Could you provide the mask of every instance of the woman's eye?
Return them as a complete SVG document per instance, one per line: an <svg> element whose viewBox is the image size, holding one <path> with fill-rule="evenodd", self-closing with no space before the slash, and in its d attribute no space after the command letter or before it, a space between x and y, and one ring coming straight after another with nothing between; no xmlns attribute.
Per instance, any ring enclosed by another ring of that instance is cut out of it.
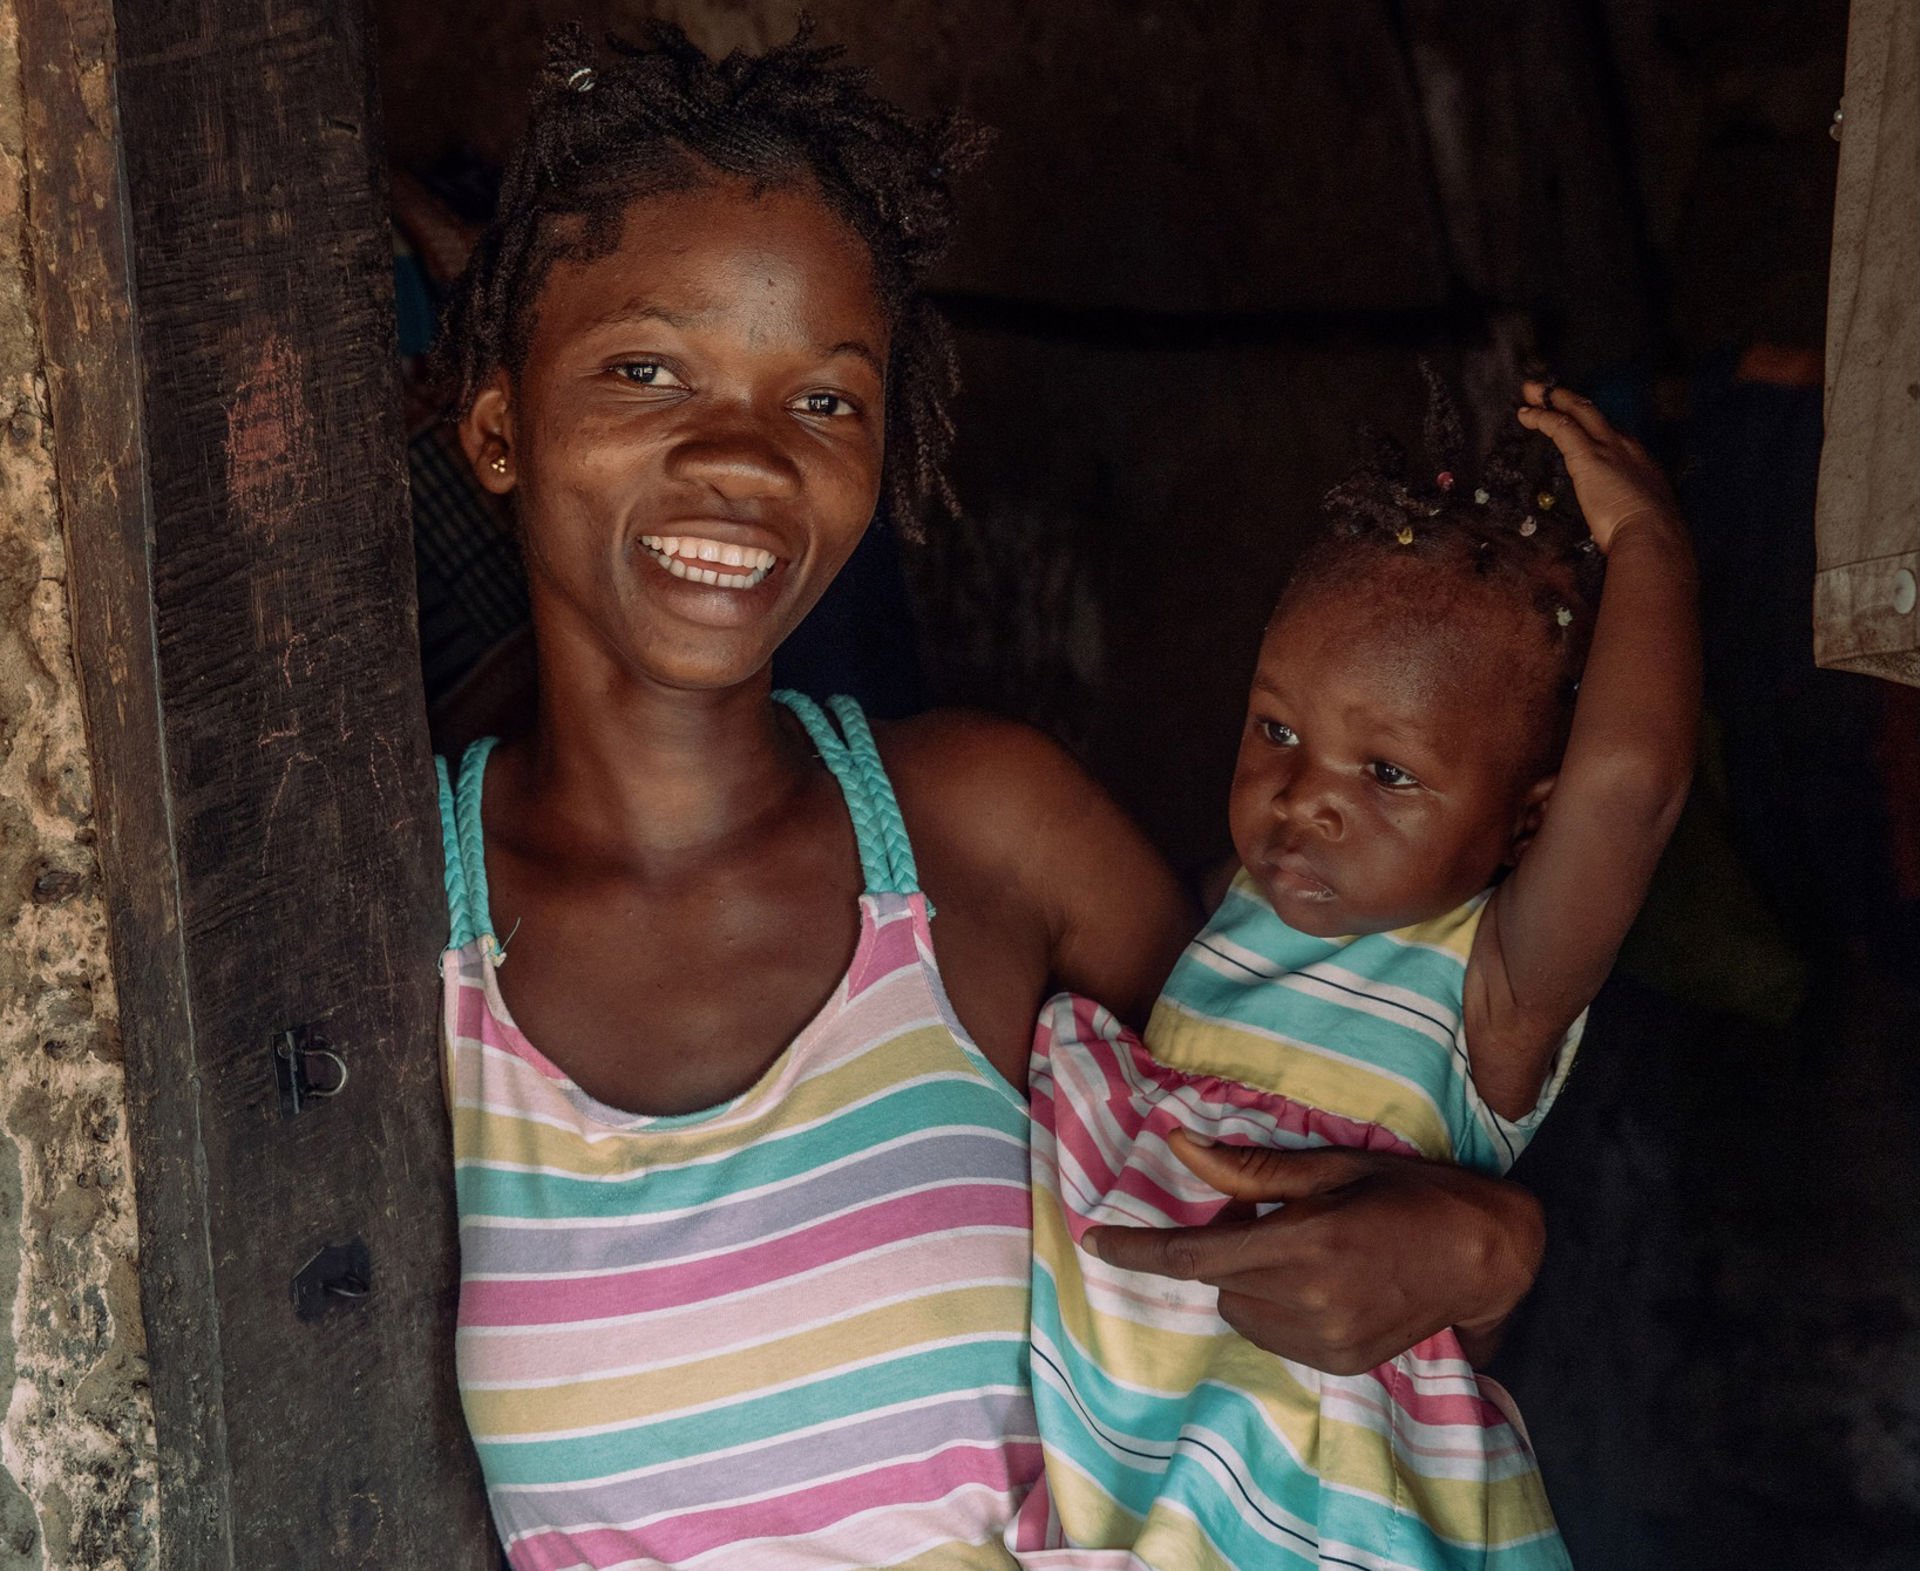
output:
<svg viewBox="0 0 1920 1571"><path fill-rule="evenodd" d="M857 412L850 401L838 394L824 391L815 391L804 394L795 402L800 410L809 415L825 417L841 416Z"/></svg>
<svg viewBox="0 0 1920 1571"><path fill-rule="evenodd" d="M636 386L677 388L685 386L676 375L661 362L645 360L617 364L613 369L616 375Z"/></svg>
<svg viewBox="0 0 1920 1571"><path fill-rule="evenodd" d="M1259 729L1266 740L1276 746L1287 747L1297 745L1299 738L1292 728L1281 722L1268 720L1258 722Z"/></svg>
<svg viewBox="0 0 1920 1571"><path fill-rule="evenodd" d="M1419 785L1419 780L1408 771L1395 764L1384 761L1377 761L1368 766L1375 779L1380 785L1390 788L1402 788Z"/></svg>

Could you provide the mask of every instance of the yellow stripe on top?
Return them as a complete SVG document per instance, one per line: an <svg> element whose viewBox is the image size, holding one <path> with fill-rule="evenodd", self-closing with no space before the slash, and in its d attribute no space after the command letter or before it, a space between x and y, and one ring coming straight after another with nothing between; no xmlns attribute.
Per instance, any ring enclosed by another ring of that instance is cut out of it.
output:
<svg viewBox="0 0 1920 1571"><path fill-rule="evenodd" d="M816 1017L743 1095L696 1115L651 1117L600 1104L524 1038L499 995L480 810L484 745L441 791L454 937L441 962L462 1268L456 1359L461 1393L497 1527L514 1571L744 1566L760 1571L917 1564L1014 1571L1002 1534L1039 1470L1025 1331L1031 1251L1027 1108L953 1019L935 963L930 914L884 770L856 705L838 701L839 733L805 700L786 699L846 794L865 879L855 960Z"/></svg>
<svg viewBox="0 0 1920 1571"><path fill-rule="evenodd" d="M1163 996L1156 1004L1147 1030L1157 1059L1172 1068L1250 1086L1322 1109L1365 1109L1363 1121L1392 1131L1420 1154L1443 1160L1454 1155L1446 1116L1425 1087L1384 1068L1311 1043L1287 1039L1192 1012Z"/></svg>
<svg viewBox="0 0 1920 1571"><path fill-rule="evenodd" d="M1526 1120L1501 1119L1474 1090L1462 1030L1464 977L1485 899L1399 933L1326 940L1287 929L1244 880L1174 968L1142 1042L1091 1002L1063 995L1046 1008L1030 1072L1035 1115L1034 1389L1047 1473L1015 1521L1014 1542L1040 1566L1126 1566L1129 1571L1319 1571L1335 1565L1390 1571L1568 1571L1533 1455L1494 1390L1475 1375L1451 1332L1435 1336L1362 1376L1331 1376L1262 1351L1226 1326L1214 1284L1118 1269L1074 1244L1086 1227L1213 1225L1226 1201L1173 1155L1172 1131L1288 1151L1330 1146L1412 1151L1502 1172L1557 1094L1579 1033L1570 1033L1539 1106Z"/></svg>

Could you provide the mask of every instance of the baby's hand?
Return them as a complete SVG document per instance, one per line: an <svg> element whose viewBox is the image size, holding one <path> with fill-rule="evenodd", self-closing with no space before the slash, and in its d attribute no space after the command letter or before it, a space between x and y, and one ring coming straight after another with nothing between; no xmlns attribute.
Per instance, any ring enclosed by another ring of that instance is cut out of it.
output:
<svg viewBox="0 0 1920 1571"><path fill-rule="evenodd" d="M1522 389L1526 403L1517 411L1520 424L1549 436L1561 453L1594 541L1602 552L1609 551L1619 531L1630 524L1649 521L1668 526L1678 526L1678 506L1663 472L1638 441L1615 430L1591 401L1568 390L1542 381L1526 381Z"/></svg>

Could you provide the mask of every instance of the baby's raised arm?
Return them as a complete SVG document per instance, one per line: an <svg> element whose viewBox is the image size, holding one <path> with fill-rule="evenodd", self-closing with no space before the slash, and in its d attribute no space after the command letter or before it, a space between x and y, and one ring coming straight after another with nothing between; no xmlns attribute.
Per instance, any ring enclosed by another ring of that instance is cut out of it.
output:
<svg viewBox="0 0 1920 1571"><path fill-rule="evenodd" d="M1491 902L1470 962L1464 1013L1474 1082L1489 1105L1506 1117L1522 1117L1536 1102L1556 1045L1602 984L1639 907L1686 796L1695 758L1701 684L1695 565L1684 525L1664 476L1639 443L1614 430L1591 402L1564 389L1529 381L1518 419L1559 447L1595 542L1608 559L1604 587L1565 755L1535 836Z"/></svg>

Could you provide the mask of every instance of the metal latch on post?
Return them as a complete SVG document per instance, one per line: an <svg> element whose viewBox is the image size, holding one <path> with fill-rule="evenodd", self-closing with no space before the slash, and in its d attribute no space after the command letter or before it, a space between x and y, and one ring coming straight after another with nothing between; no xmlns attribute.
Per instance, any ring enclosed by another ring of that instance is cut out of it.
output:
<svg viewBox="0 0 1920 1571"><path fill-rule="evenodd" d="M314 1025L302 1025L275 1032L270 1047L282 1118L294 1118L307 1109L313 1101L336 1097L347 1085L348 1069L344 1059L332 1049Z"/></svg>

